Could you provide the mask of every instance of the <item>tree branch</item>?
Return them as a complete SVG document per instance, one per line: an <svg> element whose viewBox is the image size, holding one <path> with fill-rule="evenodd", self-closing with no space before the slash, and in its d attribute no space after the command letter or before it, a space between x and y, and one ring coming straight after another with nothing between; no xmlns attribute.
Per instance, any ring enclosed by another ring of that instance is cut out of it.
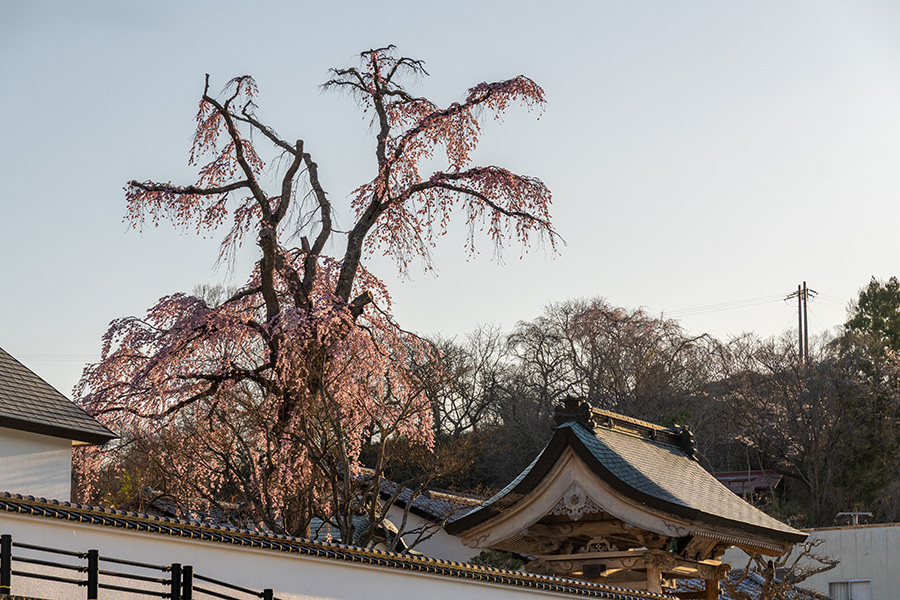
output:
<svg viewBox="0 0 900 600"><path fill-rule="evenodd" d="M139 182L135 180L129 180L128 185L145 191L154 192L166 192L181 195L213 195L227 193L238 189L251 187L249 182L244 180L223 186L211 187L200 187L192 185L188 186L174 186L170 184L163 184L150 181L144 182Z"/></svg>

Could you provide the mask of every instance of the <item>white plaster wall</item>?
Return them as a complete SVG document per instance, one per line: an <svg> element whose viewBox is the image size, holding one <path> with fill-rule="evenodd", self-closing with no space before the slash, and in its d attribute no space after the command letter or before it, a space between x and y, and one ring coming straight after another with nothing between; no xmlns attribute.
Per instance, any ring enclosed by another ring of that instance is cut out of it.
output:
<svg viewBox="0 0 900 600"><path fill-rule="evenodd" d="M827 595L829 581L871 580L872 600L900 600L900 524L852 526L808 530L810 538L820 538L825 541L814 550L818 554L837 558L841 563L833 569L810 578L800 585ZM743 568L748 560L741 551L733 549L727 552L724 560L731 563L734 568Z"/></svg>
<svg viewBox="0 0 900 600"><path fill-rule="evenodd" d="M70 500L72 444L70 440L0 427L0 491L66 501Z"/></svg>
<svg viewBox="0 0 900 600"><path fill-rule="evenodd" d="M18 514L0 513L0 533L12 534L14 541L67 549L80 552L95 548L103 555L162 565L178 562L192 565L196 573L255 590L272 588L281 600L395 600L399 598L427 598L431 600L525 600L543 598L569 598L573 596L439 576L302 556L275 551L250 549L218 543L197 541L156 534L143 533ZM49 600L66 600L81 596L84 590L65 585L13 576L13 594L37 596ZM101 600L134 599L134 595L101 589ZM14 563L16 569L46 569L42 567ZM122 569L116 565L101 562L101 568ZM28 551L15 547L14 555L26 555Z"/></svg>
<svg viewBox="0 0 900 600"><path fill-rule="evenodd" d="M464 545L461 539L451 535L437 525L410 513L406 518L406 523L401 530L411 532L403 535L405 543L413 547L414 551L419 552L429 557L464 563L468 562L470 558L478 554L481 550L474 550ZM388 519L400 529L403 522L403 509L393 505L388 511ZM422 531L425 531L424 535L420 535Z"/></svg>

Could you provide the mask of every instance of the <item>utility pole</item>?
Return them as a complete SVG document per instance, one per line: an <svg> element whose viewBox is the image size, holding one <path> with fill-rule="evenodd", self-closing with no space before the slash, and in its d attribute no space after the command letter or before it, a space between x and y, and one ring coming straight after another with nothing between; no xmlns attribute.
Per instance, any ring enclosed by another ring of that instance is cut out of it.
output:
<svg viewBox="0 0 900 600"><path fill-rule="evenodd" d="M874 515L870 512L855 512L839 512L836 517L850 517L851 523L854 526L859 526L859 521L861 516L870 517Z"/></svg>
<svg viewBox="0 0 900 600"><path fill-rule="evenodd" d="M808 301L811 295L813 298L817 295L816 291L808 288L805 280L802 285L798 285L797 291L787 296L785 300L793 299L796 296L798 303L798 347L800 360L801 364L808 364L809 360L808 329Z"/></svg>

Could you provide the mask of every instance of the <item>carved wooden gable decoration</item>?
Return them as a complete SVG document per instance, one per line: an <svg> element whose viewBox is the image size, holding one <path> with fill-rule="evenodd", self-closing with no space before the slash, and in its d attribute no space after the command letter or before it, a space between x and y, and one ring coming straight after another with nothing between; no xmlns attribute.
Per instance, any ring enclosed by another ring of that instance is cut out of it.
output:
<svg viewBox="0 0 900 600"><path fill-rule="evenodd" d="M729 568L721 563L722 554L730 546L768 555L777 555L808 536L766 515L731 492L695 461L692 435L685 427L666 428L601 410L577 407L570 401L558 413L560 424L546 448L518 478L481 506L447 525L446 529L474 549L500 549L536 557L529 567L651 592L667 592L676 587L678 579L706 579L707 589L701 597L717 598L718 582Z"/></svg>

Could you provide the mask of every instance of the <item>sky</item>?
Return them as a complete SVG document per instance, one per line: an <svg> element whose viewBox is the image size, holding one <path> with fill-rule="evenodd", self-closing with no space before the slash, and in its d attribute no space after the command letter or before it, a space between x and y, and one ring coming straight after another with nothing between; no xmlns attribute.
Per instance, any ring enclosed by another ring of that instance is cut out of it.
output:
<svg viewBox="0 0 900 600"><path fill-rule="evenodd" d="M369 267L391 287L394 317L408 330L461 338L480 324L493 323L509 331L518 321L535 319L550 303L603 296L609 303L678 319L686 331L726 338L750 331L767 338L796 330L797 304L783 299L804 281L819 294L810 304L810 334L831 332L845 320L847 305L868 281L900 274L900 35L900 3L889 1L637 1L281 2L183 1L70 3L38 1L0 3L0 182L0 346L68 395L86 363L99 357L101 338L112 318L143 314L159 297L206 283L242 284L255 258L251 242L232 269L216 265L219 238L163 226L134 230L125 223L124 185L130 178L192 183L197 172L186 164L205 73L216 90L236 75L253 74L260 88L258 116L288 139L302 138L318 164L322 182L336 206L338 227L350 223L347 194L374 175L374 134L352 99L319 90L331 67L355 66L361 51L394 43L400 54L424 60L430 76L408 86L442 106L461 99L477 83L527 75L544 87L548 102L542 114L513 109L499 123L489 119L475 160L541 178L552 190L554 227L565 242L557 249L508 247L499 261L486 237L473 257L465 253L466 227L458 221L435 249L433 273L416 264L404 275L387 258L370 258Z"/></svg>

